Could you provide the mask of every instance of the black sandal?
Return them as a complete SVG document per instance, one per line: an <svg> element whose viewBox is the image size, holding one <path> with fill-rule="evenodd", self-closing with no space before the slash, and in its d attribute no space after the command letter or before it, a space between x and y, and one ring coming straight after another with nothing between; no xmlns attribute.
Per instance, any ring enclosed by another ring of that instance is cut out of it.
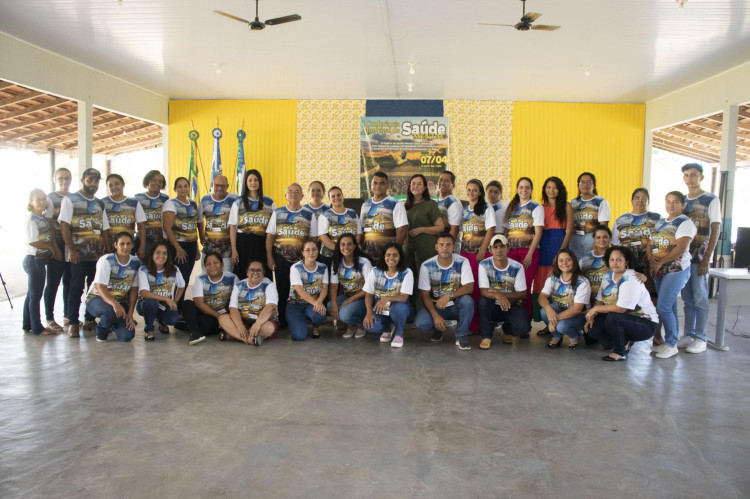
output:
<svg viewBox="0 0 750 499"><path fill-rule="evenodd" d="M557 349L561 347L562 340L561 340L556 343L548 342L545 346L546 349Z"/></svg>
<svg viewBox="0 0 750 499"><path fill-rule="evenodd" d="M550 335L550 331L548 327L546 325L546 327L536 333L537 335L538 336Z"/></svg>
<svg viewBox="0 0 750 499"><path fill-rule="evenodd" d="M155 336L154 338L153 332L144 332L145 336L145 341L155 341Z"/></svg>
<svg viewBox="0 0 750 499"><path fill-rule="evenodd" d="M577 350L578 346L578 342L571 344L569 344L568 349L571 350Z"/></svg>

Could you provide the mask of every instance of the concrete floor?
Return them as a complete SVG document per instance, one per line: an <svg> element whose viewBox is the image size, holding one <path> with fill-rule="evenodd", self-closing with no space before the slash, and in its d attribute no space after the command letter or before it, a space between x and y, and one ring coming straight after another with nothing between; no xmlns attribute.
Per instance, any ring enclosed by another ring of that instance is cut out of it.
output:
<svg viewBox="0 0 750 499"><path fill-rule="evenodd" d="M23 336L20 324L20 300L16 309L0 308L0 497L480 497L630 498L635 497L749 497L750 481L747 465L750 454L750 399L747 388L749 339L727 334L728 353L712 350L700 355L681 354L675 359L653 360L645 343L636 344L627 363L603 363L599 348L547 351L541 336L480 352L475 336L471 352L458 351L451 340L433 345L426 334L408 330L403 350L394 350L372 338L342 340L325 327L323 339L292 344L286 332L259 348L213 339L189 348L185 333L158 336L155 343L145 343L140 332L131 344L96 343L92 334L80 339ZM742 334L750 333L749 308L730 308L726 326Z"/></svg>

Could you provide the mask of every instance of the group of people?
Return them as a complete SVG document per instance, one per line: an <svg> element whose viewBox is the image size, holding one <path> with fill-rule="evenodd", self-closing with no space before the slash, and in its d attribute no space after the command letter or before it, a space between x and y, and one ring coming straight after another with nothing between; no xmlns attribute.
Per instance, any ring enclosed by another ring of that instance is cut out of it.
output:
<svg viewBox="0 0 750 499"><path fill-rule="evenodd" d="M656 358L670 358L683 346L691 353L705 352L708 308L707 270L717 241L721 216L717 197L701 189L703 166L691 162L682 168L687 196L676 190L666 195L666 218L649 211L649 190L638 187L631 196L633 210L611 221L609 202L598 194L595 175L586 171L577 178L578 196L570 200L563 181L554 176L545 180L539 202L533 199L533 181L525 176L516 182L516 193L506 206L500 182L472 179L466 184L466 205L454 195L455 177L449 170L440 173L436 187L421 174L410 177L405 203L388 195L389 180L384 171L372 174L371 198L364 201L360 213L346 207L340 187L327 189L317 180L308 185L309 202L302 205L303 187L294 182L285 190L286 205L279 207L263 191L263 178L257 170L246 171L240 196L229 193L227 177L215 176L211 192L197 202L189 198L190 184L184 176L174 180L175 199L165 195L166 179L155 169L142 180L146 191L128 199L123 193L125 182L117 173L105 178L109 197L95 198L102 175L92 167L83 172L80 191L70 193L71 172L63 167L55 172L56 191L48 195L36 188L30 194L24 267L29 277L22 329L33 334L58 334L65 327L70 337L80 336L79 309L87 288L84 330L96 330L96 341L106 341L112 332L119 341L129 341L135 336L135 310L143 317L145 340L154 340L155 323L161 333L169 334L171 325L190 332L188 343L194 346L211 334L259 345L286 327L293 341L306 340L310 323L313 338L320 336L320 327L330 315L347 339L375 332L393 347L403 347L405 325L410 321L437 342L450 330L460 350L470 350L469 333L481 334L479 349L489 349L496 332L505 344L529 335L535 314L547 326L536 334L550 334L546 349L558 349L567 335L569 350L578 348L580 338L612 350L605 361L624 361L632 343L652 338ZM54 317L55 297L62 281L65 323L59 326ZM676 300L681 291L685 307L684 334L680 339ZM40 303L44 297L46 325L41 322ZM189 283L197 260L202 272ZM192 296L186 300L185 288L191 283Z"/></svg>

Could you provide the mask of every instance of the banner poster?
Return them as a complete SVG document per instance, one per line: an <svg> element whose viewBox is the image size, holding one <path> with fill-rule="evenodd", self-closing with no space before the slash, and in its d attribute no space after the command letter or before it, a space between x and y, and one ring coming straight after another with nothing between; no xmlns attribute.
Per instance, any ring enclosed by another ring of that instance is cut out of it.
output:
<svg viewBox="0 0 750 499"><path fill-rule="evenodd" d="M424 175L431 184L437 185L439 174L448 169L449 119L445 117L362 117L360 125L360 195L364 200L373 196L370 187L373 174L379 170L389 175L390 187L388 194L400 200L405 200L409 180L412 175L419 173Z"/></svg>

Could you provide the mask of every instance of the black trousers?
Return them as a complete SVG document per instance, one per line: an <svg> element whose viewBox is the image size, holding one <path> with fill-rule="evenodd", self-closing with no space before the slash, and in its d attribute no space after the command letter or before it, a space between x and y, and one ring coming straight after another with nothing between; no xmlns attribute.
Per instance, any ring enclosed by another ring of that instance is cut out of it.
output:
<svg viewBox="0 0 750 499"><path fill-rule="evenodd" d="M286 306L290 291L290 271L293 264L289 262L283 257L279 255L274 255L274 261L276 266L275 271L275 283L277 288L279 299L279 305L278 303L280 327L282 328L286 328Z"/></svg>
<svg viewBox="0 0 750 499"><path fill-rule="evenodd" d="M183 317L189 330L192 334L208 336L219 334L219 324L217 318L203 313L196 306L192 300L185 300L182 304L182 309Z"/></svg>

